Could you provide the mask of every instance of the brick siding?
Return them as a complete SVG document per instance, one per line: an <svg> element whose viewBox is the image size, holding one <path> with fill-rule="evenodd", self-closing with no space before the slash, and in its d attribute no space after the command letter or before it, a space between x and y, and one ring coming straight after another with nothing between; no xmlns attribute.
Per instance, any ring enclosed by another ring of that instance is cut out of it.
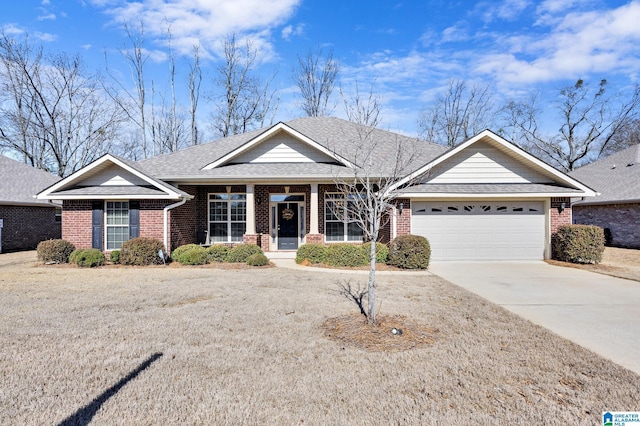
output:
<svg viewBox="0 0 640 426"><path fill-rule="evenodd" d="M55 208L50 207L18 206L0 205L0 219L3 219L3 228L0 230L2 239L1 244L2 252L18 251L23 250L32 250L36 248L39 242L44 240L61 238L61 221L56 221Z"/></svg>
<svg viewBox="0 0 640 426"><path fill-rule="evenodd" d="M630 203L628 204L594 205L577 205L573 207L573 216L575 224L595 225L610 230L612 238L611 245L621 247L640 249L640 203Z"/></svg>
<svg viewBox="0 0 640 426"><path fill-rule="evenodd" d="M550 214L550 228L551 234L555 233L560 226L572 224L572 209L571 205L570 198L566 197L557 197L551 199ZM563 202L565 205L564 210L560 213L558 209L561 206Z"/></svg>
<svg viewBox="0 0 640 426"><path fill-rule="evenodd" d="M74 244L77 248L91 248L92 244L92 200L65 200L63 204L62 221L62 238L67 240ZM163 241L164 237L163 214L163 208L175 202L171 200L140 200L140 236L143 237L153 238L159 241ZM104 237L103 244L105 244Z"/></svg>

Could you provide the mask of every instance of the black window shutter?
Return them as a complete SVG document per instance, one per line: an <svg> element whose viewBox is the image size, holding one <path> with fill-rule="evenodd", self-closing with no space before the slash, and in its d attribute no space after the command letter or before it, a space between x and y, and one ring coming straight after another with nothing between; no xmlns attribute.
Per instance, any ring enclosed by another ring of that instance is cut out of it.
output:
<svg viewBox="0 0 640 426"><path fill-rule="evenodd" d="M103 201L93 201L92 204L92 248L103 250Z"/></svg>
<svg viewBox="0 0 640 426"><path fill-rule="evenodd" d="M129 201L129 237L134 238L139 237L140 229L140 205L139 201Z"/></svg>

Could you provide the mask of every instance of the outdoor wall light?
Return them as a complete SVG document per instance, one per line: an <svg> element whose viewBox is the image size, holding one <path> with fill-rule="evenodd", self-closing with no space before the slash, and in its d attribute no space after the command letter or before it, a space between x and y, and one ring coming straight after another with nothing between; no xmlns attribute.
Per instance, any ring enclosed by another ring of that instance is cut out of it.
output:
<svg viewBox="0 0 640 426"><path fill-rule="evenodd" d="M563 202L556 208L558 209L558 213L560 214L565 210L566 204L567 203Z"/></svg>
<svg viewBox="0 0 640 426"><path fill-rule="evenodd" d="M402 203L400 203L398 208L399 212L399 214L403 214L402 213L404 207L404 204Z"/></svg>

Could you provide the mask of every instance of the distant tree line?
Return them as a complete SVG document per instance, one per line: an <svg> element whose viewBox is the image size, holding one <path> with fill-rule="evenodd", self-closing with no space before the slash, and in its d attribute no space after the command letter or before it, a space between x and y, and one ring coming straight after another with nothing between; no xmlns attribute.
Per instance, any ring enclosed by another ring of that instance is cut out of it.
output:
<svg viewBox="0 0 640 426"><path fill-rule="evenodd" d="M560 88L555 102L543 104L539 93L532 93L525 99L508 101L502 104L495 103L496 97L490 85L469 85L465 80L450 80L447 89L427 108L420 113L419 127L422 138L451 147L458 145L484 129L495 129L504 137L562 171L566 172L640 142L640 86L636 86L622 93L609 93L607 80L602 79L594 89L581 79L572 85Z"/></svg>
<svg viewBox="0 0 640 426"><path fill-rule="evenodd" d="M142 24L124 26L126 36L118 58L128 65L131 77L126 78L111 67L112 58L105 54L105 72L87 70L81 55L45 53L41 44L32 43L28 35L19 39L0 33L0 152L10 153L30 165L63 176L71 174L107 152L135 160L147 158L202 143L206 137L226 137L273 124L280 104L279 91L273 87L275 73L265 79L258 72L257 52L251 41L229 34L221 43L221 59L206 81L202 66L201 46L195 44L187 61L186 82L179 83L170 26L166 30L168 75L161 84L148 76L149 51L145 46L145 31ZM526 98L498 103L492 85L471 85L463 80L451 80L443 93L421 111L419 123L420 137L431 142L454 146L487 128L496 130L505 137L565 172L638 142L640 138L640 90L637 86L624 93L610 93L606 79L593 89L582 80L559 90L556 104L543 106L539 92ZM298 107L304 116L327 116L333 114L336 104L334 100L340 65L331 52L317 48L299 56L290 77L298 92ZM208 103L206 126L201 126L201 98ZM341 87L340 96L346 96Z"/></svg>

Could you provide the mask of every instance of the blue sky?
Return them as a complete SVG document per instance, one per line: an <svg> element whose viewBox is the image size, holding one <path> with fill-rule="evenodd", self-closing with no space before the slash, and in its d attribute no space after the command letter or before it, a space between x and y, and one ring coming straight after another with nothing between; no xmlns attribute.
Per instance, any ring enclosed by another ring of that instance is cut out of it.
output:
<svg viewBox="0 0 640 426"><path fill-rule="evenodd" d="M168 82L166 30L170 25L175 50L187 55L195 43L200 43L205 54L203 92L209 90L212 71L218 62L221 40L231 32L251 38L260 55L260 72L266 76L278 71L275 83L282 96L277 119L286 120L303 114L296 106L291 74L298 54L303 55L311 48L332 49L341 66L340 81L345 91L351 91L356 80L365 91L373 84L374 91L383 101L382 126L415 136L419 111L429 105L452 77L480 84L493 83L498 100L515 98L536 89L552 97L559 89L581 78L595 85L605 77L617 91L638 84L640 64L640 1L588 0L420 1L296 0L140 0L136 2L119 0L22 0L18 3L5 1L0 6L0 26L5 33L18 36L27 32L32 40L42 41L47 51L80 53L91 69L104 68L105 50L113 67L122 66L116 51L127 43L121 23L142 20L146 31L146 46L150 55L148 76L159 86ZM336 97L335 115L344 116L340 100ZM186 60L178 57L177 65L187 74ZM123 66L121 71L125 81L129 73Z"/></svg>

